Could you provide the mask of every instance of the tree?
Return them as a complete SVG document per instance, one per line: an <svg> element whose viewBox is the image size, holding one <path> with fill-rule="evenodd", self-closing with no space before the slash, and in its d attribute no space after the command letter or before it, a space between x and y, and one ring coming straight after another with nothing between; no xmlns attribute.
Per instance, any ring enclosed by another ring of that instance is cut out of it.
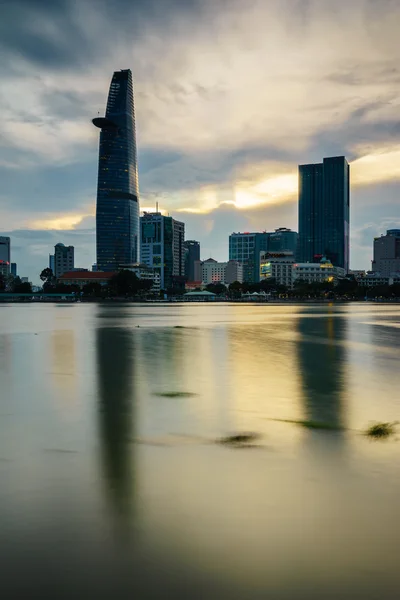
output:
<svg viewBox="0 0 400 600"><path fill-rule="evenodd" d="M30 282L21 282L18 284L14 284L13 291L13 292L18 293L32 293L32 287Z"/></svg>
<svg viewBox="0 0 400 600"><path fill-rule="evenodd" d="M212 283L207 285L206 289L210 292L217 295L226 294L227 290L226 286L223 284L219 282L215 283Z"/></svg>
<svg viewBox="0 0 400 600"><path fill-rule="evenodd" d="M82 290L84 295L87 296L92 296L96 297L100 296L102 291L102 287L100 283L96 282L90 282L83 286Z"/></svg>
<svg viewBox="0 0 400 600"><path fill-rule="evenodd" d="M238 281L234 281L236 282L231 283L228 288L228 295L232 298L237 299L241 297L242 288L242 284Z"/></svg>
<svg viewBox="0 0 400 600"><path fill-rule="evenodd" d="M51 268L48 267L41 271L40 278L44 283L43 286L44 291L45 290L54 286L56 282L56 279Z"/></svg>
<svg viewBox="0 0 400 600"><path fill-rule="evenodd" d="M140 281L136 274L131 271L127 270L121 270L109 280L109 289L111 293L120 296L135 296L141 289Z"/></svg>
<svg viewBox="0 0 400 600"><path fill-rule="evenodd" d="M3 274L0 273L0 292L4 292L6 285L5 279L3 275Z"/></svg>

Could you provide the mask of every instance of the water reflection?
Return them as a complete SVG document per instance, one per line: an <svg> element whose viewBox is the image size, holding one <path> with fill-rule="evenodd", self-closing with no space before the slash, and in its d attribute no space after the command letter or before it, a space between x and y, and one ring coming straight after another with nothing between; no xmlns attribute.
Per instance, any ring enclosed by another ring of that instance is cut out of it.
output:
<svg viewBox="0 0 400 600"><path fill-rule="evenodd" d="M297 344L299 373L301 381L305 420L331 424L337 427L344 427L344 374L346 359L345 341L347 336L347 325L346 318L339 318L332 313L325 317L319 318L309 318L305 316L300 316L297 322L299 336Z"/></svg>
<svg viewBox="0 0 400 600"><path fill-rule="evenodd" d="M134 390L133 380L134 376L134 356L133 335L129 329L117 327L100 327L96 331L97 376L98 380L100 437L103 473L103 479L107 488L107 494L114 512L121 518L127 520L132 511L132 506L134 477L132 459L133 445L131 441L134 435L133 430Z"/></svg>
<svg viewBox="0 0 400 600"><path fill-rule="evenodd" d="M51 339L51 358L53 366L52 373L54 384L58 392L62 394L69 402L74 399L76 391L76 371L77 364L75 342L75 331L72 329L57 329L52 332Z"/></svg>

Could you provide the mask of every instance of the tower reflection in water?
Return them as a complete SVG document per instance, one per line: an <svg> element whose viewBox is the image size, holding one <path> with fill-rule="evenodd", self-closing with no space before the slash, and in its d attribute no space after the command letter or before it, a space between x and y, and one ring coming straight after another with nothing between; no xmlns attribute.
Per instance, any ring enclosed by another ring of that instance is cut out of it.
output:
<svg viewBox="0 0 400 600"><path fill-rule="evenodd" d="M328 316L318 317L300 316L297 323L299 338L297 343L299 372L303 395L304 409L304 420L328 424L338 428L344 427L345 408L344 403L346 352L345 343L347 332L346 317L341 317L330 314Z"/></svg>
<svg viewBox="0 0 400 600"><path fill-rule="evenodd" d="M134 353L133 336L129 329L118 327L101 327L96 330L96 340L99 426L102 464L103 468L102 477L112 509L124 521L128 519L132 511L132 505L134 482L134 477L132 460L133 452L133 419L135 397L134 374Z"/></svg>

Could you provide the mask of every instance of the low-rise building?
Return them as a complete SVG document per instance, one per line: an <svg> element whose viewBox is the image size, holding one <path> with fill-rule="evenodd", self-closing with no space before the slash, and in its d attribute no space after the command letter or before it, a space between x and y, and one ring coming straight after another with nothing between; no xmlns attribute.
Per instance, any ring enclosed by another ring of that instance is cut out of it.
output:
<svg viewBox="0 0 400 600"><path fill-rule="evenodd" d="M4 276L2 277L8 277L10 274L10 264L9 262L4 260L0 260L0 274Z"/></svg>
<svg viewBox="0 0 400 600"><path fill-rule="evenodd" d="M161 289L161 279L159 271L145 264L139 263L135 263L131 264L119 265L119 269L124 270L128 270L136 274L139 279L148 280L152 281L153 284L151 290L155 294L159 294Z"/></svg>
<svg viewBox="0 0 400 600"><path fill-rule="evenodd" d="M319 263L294 263L292 269L292 279L293 285L297 282L302 281L308 283L318 283L331 282L335 285L337 284L339 279L344 278L346 273L344 268L333 266L329 260L323 257Z"/></svg>
<svg viewBox="0 0 400 600"><path fill-rule="evenodd" d="M282 252L270 252L262 253L260 259L260 281L268 279L274 279L278 285L283 285L289 288L292 288L293 267L295 260L294 252L288 251L284 251Z"/></svg>
<svg viewBox="0 0 400 600"><path fill-rule="evenodd" d="M400 283L400 273L391 273L389 276L378 272L368 271L365 276L359 283L359 285L367 287L389 286Z"/></svg>
<svg viewBox="0 0 400 600"><path fill-rule="evenodd" d="M357 283L361 284L363 279L366 275L366 271L364 270L349 270L349 275L354 277L354 278L357 282Z"/></svg>
<svg viewBox="0 0 400 600"><path fill-rule="evenodd" d="M58 278L58 282L67 285L76 285L82 288L87 284L94 283L98 283L101 285L107 285L112 277L117 274L114 272L105 272L77 271L71 271L65 273Z"/></svg>

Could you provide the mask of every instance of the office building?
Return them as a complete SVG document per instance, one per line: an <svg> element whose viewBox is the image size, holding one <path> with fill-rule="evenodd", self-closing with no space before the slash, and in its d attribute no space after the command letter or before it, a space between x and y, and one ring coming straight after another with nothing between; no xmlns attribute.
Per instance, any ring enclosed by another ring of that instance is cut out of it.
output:
<svg viewBox="0 0 400 600"><path fill-rule="evenodd" d="M208 259L202 262L202 283L206 285L213 283L225 283L225 276L226 262L218 262L211 258Z"/></svg>
<svg viewBox="0 0 400 600"><path fill-rule="evenodd" d="M10 241L10 237L4 236L0 236L0 260L6 262L10 263L11 261Z"/></svg>
<svg viewBox="0 0 400 600"><path fill-rule="evenodd" d="M9 262L4 260L0 260L0 275L2 275L4 277L8 277L10 274L10 264Z"/></svg>
<svg viewBox="0 0 400 600"><path fill-rule="evenodd" d="M392 230L387 230L386 235L374 238L373 252L372 271L380 273L383 277L389 277L395 273L400 272L400 229L390 229Z"/></svg>
<svg viewBox="0 0 400 600"><path fill-rule="evenodd" d="M195 273L196 279L193 281L199 284L201 283L203 286L215 283L220 283L228 285L236 281L243 282L243 268L241 264L236 261L220 262L210 258L205 261L196 261L195 266Z"/></svg>
<svg viewBox="0 0 400 600"><path fill-rule="evenodd" d="M268 251L268 240L270 234L266 232L258 233L232 233L229 237L229 260L237 261L243 265L243 281L253 283L260 282L260 253Z"/></svg>
<svg viewBox="0 0 400 600"><path fill-rule="evenodd" d="M296 257L298 241L298 233L290 229L284 228L277 228L273 233L269 233L268 240L268 252L275 253L286 252L290 252Z"/></svg>
<svg viewBox="0 0 400 600"><path fill-rule="evenodd" d="M184 223L176 220L169 216L165 216L158 212L153 213L146 213L140 218L141 236L141 262L152 268L159 274L161 289L167 290L177 287L184 287L185 275L184 236L185 228Z"/></svg>
<svg viewBox="0 0 400 600"><path fill-rule="evenodd" d="M54 269L53 273L57 279L59 278L66 272L72 271L74 268L74 246L68 246L68 247L61 243L57 243L55 247L54 258Z"/></svg>
<svg viewBox="0 0 400 600"><path fill-rule="evenodd" d="M11 263L10 266L10 272L13 277L17 277L17 264L15 263Z"/></svg>
<svg viewBox="0 0 400 600"><path fill-rule="evenodd" d="M346 274L345 269L334 266L325 256L319 262L311 263L295 263L292 268L292 283L295 284L300 282L309 283L323 283L327 282L336 285L339 279L344 278Z"/></svg>
<svg viewBox="0 0 400 600"><path fill-rule="evenodd" d="M344 156L339 157L324 158L323 163L299 165L299 261L304 262L314 262L320 260L322 256L326 256L334 265L343 268L347 273L349 269L349 215L350 193L350 173L349 166Z"/></svg>
<svg viewBox="0 0 400 600"><path fill-rule="evenodd" d="M54 254L50 254L49 257L49 267L52 271L54 275L55 273L55 258Z"/></svg>
<svg viewBox="0 0 400 600"><path fill-rule="evenodd" d="M114 72L110 87L105 116L93 119L93 124L101 130L100 136L96 220L97 268L101 271L116 271L118 264L139 262L140 257L139 220L139 198L134 101L132 74L129 69Z"/></svg>
<svg viewBox="0 0 400 600"><path fill-rule="evenodd" d="M200 242L193 240L186 240L184 243L184 249L185 271L185 275L186 281L195 281L194 272L195 262L200 260Z"/></svg>
<svg viewBox="0 0 400 600"><path fill-rule="evenodd" d="M226 264L225 271L225 277L224 284L229 285L235 282L243 283L243 265L237 261L233 260L229 260Z"/></svg>
<svg viewBox="0 0 400 600"><path fill-rule="evenodd" d="M260 281L271 279L275 281L277 285L282 285L291 288L292 286L292 282L293 266L295 262L295 256L293 252L287 251L282 252L268 252L261 255L260 262Z"/></svg>

